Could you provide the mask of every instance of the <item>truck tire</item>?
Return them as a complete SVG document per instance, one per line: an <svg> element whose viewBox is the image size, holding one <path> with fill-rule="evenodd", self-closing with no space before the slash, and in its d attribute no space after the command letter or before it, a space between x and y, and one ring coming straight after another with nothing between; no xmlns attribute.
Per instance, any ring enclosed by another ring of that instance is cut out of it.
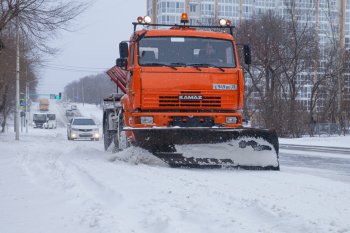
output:
<svg viewBox="0 0 350 233"><path fill-rule="evenodd" d="M130 144L127 138L126 133L126 132L122 130L125 125L124 120L124 116L123 111L118 115L120 115L118 127L117 132L115 135L114 139L114 143L115 145L116 151L121 151L125 149L130 146Z"/></svg>
<svg viewBox="0 0 350 233"><path fill-rule="evenodd" d="M103 131L104 139L104 148L106 152L107 150L111 144L113 140L114 134L112 131L108 130L109 128L108 116L107 118L108 114L108 111L105 115L104 113Z"/></svg>

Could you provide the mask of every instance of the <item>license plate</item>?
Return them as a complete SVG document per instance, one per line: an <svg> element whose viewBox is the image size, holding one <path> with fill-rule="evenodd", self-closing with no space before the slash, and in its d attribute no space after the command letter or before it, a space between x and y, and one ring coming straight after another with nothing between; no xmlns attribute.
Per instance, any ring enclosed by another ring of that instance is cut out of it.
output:
<svg viewBox="0 0 350 233"><path fill-rule="evenodd" d="M237 90L237 85L235 84L213 84L213 89L216 90Z"/></svg>

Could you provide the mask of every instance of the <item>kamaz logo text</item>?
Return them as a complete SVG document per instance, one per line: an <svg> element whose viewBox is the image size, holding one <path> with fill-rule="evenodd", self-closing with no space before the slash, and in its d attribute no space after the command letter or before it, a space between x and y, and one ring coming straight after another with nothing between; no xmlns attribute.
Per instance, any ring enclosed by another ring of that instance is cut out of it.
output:
<svg viewBox="0 0 350 233"><path fill-rule="evenodd" d="M201 96L187 95L183 96L179 96L179 100L201 100L204 98Z"/></svg>

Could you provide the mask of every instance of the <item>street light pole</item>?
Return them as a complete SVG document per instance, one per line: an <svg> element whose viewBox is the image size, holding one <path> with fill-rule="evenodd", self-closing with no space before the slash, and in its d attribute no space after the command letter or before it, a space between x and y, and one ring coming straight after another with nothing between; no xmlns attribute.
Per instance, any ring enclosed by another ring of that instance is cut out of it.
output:
<svg viewBox="0 0 350 233"><path fill-rule="evenodd" d="M16 54L16 116L15 114L16 122L15 128L16 130L16 134L15 139L18 140L19 140L19 107L20 109L19 102L19 86L20 72L19 53L19 45L20 41L19 34L19 19L18 14L16 20L17 33L17 37Z"/></svg>
<svg viewBox="0 0 350 233"><path fill-rule="evenodd" d="M82 86L82 93L83 107L85 102L84 93L84 83L83 79L81 80Z"/></svg>
<svg viewBox="0 0 350 233"><path fill-rule="evenodd" d="M26 93L25 108L25 121L26 133L28 133L28 125L29 121L28 116L29 115L28 111L29 95L29 83L27 80L26 85ZM27 76L27 71L26 74Z"/></svg>

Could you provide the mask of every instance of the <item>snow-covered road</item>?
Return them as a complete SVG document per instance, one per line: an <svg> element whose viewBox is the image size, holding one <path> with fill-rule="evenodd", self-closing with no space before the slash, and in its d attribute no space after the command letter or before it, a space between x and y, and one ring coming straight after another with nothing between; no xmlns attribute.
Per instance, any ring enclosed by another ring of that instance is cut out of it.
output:
<svg viewBox="0 0 350 233"><path fill-rule="evenodd" d="M132 148L118 154L103 151L103 142L71 141L66 140L66 128L59 128L54 130L31 129L28 135L22 134L20 142L15 142L13 133L0 134L0 232L12 233L101 232L247 232L350 232L350 195L349 160L347 155L319 154L315 152L281 150L281 171L208 170L188 169L172 169L150 156L147 152ZM98 117L99 110L90 106L79 110L90 117ZM327 160L331 166L327 167Z"/></svg>

